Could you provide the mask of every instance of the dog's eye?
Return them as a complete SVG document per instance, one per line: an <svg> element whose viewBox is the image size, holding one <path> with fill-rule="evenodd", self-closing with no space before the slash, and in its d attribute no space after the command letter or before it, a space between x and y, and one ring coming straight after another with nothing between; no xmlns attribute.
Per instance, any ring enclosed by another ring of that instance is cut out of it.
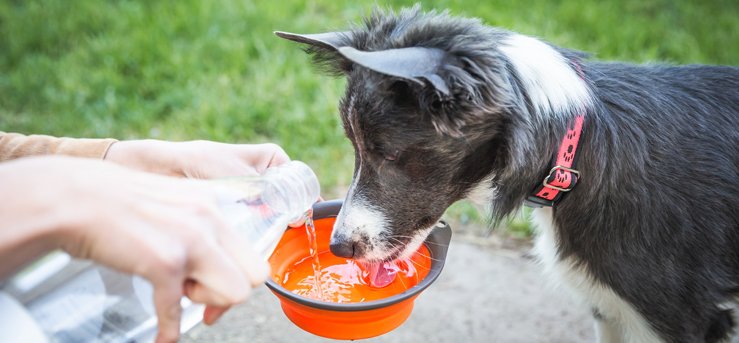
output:
<svg viewBox="0 0 739 343"><path fill-rule="evenodd" d="M392 153L387 153L384 155L384 159L390 161L396 161L400 153L399 150L393 150Z"/></svg>
<svg viewBox="0 0 739 343"><path fill-rule="evenodd" d="M441 100L437 99L434 99L436 100L432 101L431 105L434 110L440 110L442 106L442 104Z"/></svg>
<svg viewBox="0 0 739 343"><path fill-rule="evenodd" d="M381 144L377 143L369 143L369 141L367 145L368 147L368 151L375 156L381 156L384 160L391 161L395 161L399 158L400 154L400 150L387 147Z"/></svg>
<svg viewBox="0 0 739 343"><path fill-rule="evenodd" d="M404 81L396 81L390 86L389 90L396 104L401 107L412 106L416 103L416 97L413 92L410 86Z"/></svg>

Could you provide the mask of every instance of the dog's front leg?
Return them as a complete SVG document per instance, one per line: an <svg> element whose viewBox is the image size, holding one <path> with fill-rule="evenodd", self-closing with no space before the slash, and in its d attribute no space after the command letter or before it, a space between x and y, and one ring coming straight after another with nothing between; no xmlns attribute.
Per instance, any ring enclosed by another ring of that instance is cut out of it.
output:
<svg viewBox="0 0 739 343"><path fill-rule="evenodd" d="M593 309L593 314L595 331L596 339L598 343L619 343L624 342L624 338L620 326L615 322L611 319L609 319L602 315L597 309Z"/></svg>

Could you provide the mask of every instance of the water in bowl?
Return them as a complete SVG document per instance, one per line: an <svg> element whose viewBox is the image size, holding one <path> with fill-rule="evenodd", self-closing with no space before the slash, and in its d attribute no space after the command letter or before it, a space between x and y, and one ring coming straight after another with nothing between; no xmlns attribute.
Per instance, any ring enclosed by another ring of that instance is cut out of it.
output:
<svg viewBox="0 0 739 343"><path fill-rule="evenodd" d="M298 295L309 298L330 302L343 303L372 301L398 294L419 283L428 272L430 262L428 249L423 245L409 258L376 264L366 264L350 259L335 256L327 249L320 252L316 233L316 229L312 216L312 211L308 211L305 223L305 230L307 241L308 255L301 258L295 262L280 275L275 275L275 280L285 288Z"/></svg>
<svg viewBox="0 0 739 343"><path fill-rule="evenodd" d="M354 260L335 256L329 251L318 251L313 222L309 218L306 222L306 232L309 244L309 255L299 260L286 270L279 281L282 286L298 295L319 300L338 303L363 302L385 298L392 295L400 293L417 284L423 278L417 271L414 258L419 259L428 256L428 252L424 246L411 258L370 265L362 264Z"/></svg>
<svg viewBox="0 0 739 343"><path fill-rule="evenodd" d="M372 287L370 279L370 272L355 260L338 257L327 251L323 251L318 254L322 266L316 273L313 268L313 258L308 256L300 260L285 271L280 282L283 287L301 296L335 303L364 302L386 298L392 295L398 294L417 284L421 278L415 266L413 259L398 260L388 264L385 268L394 269L396 274L393 280L383 287ZM316 287L320 287L322 291L322 298L315 298Z"/></svg>

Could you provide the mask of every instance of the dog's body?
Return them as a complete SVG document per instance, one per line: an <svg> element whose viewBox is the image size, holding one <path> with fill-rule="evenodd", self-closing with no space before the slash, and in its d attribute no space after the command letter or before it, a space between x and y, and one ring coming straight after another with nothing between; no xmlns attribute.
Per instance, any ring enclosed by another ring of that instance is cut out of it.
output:
<svg viewBox="0 0 739 343"><path fill-rule="evenodd" d="M536 249L550 273L592 306L602 341L649 342L714 342L727 338L734 324L726 304L733 301L739 288L739 68L708 66L641 66L583 61L580 54L555 47L529 37L484 26L477 21L411 9L395 14L375 12L362 27L349 32L314 35L279 34L307 45L319 62L348 77L347 92L341 106L343 123L356 151L355 177L331 238L334 254L377 262L413 253L449 205L484 189L496 220L514 212L549 171L555 153L571 119L584 113L585 122L578 152L579 185L553 207L533 211L539 228Z"/></svg>

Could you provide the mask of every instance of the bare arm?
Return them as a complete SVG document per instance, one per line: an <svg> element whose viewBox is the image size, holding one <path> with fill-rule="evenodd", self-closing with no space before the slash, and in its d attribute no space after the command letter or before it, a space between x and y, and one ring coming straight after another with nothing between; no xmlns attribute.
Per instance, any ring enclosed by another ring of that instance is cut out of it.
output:
<svg viewBox="0 0 739 343"><path fill-rule="evenodd" d="M202 179L207 179L234 176L259 175L268 167L282 164L291 160L279 145L269 143L263 144L231 144L208 141L196 141L174 142L155 140L133 140L117 142L110 147L105 159L128 167L150 172L166 175Z"/></svg>

